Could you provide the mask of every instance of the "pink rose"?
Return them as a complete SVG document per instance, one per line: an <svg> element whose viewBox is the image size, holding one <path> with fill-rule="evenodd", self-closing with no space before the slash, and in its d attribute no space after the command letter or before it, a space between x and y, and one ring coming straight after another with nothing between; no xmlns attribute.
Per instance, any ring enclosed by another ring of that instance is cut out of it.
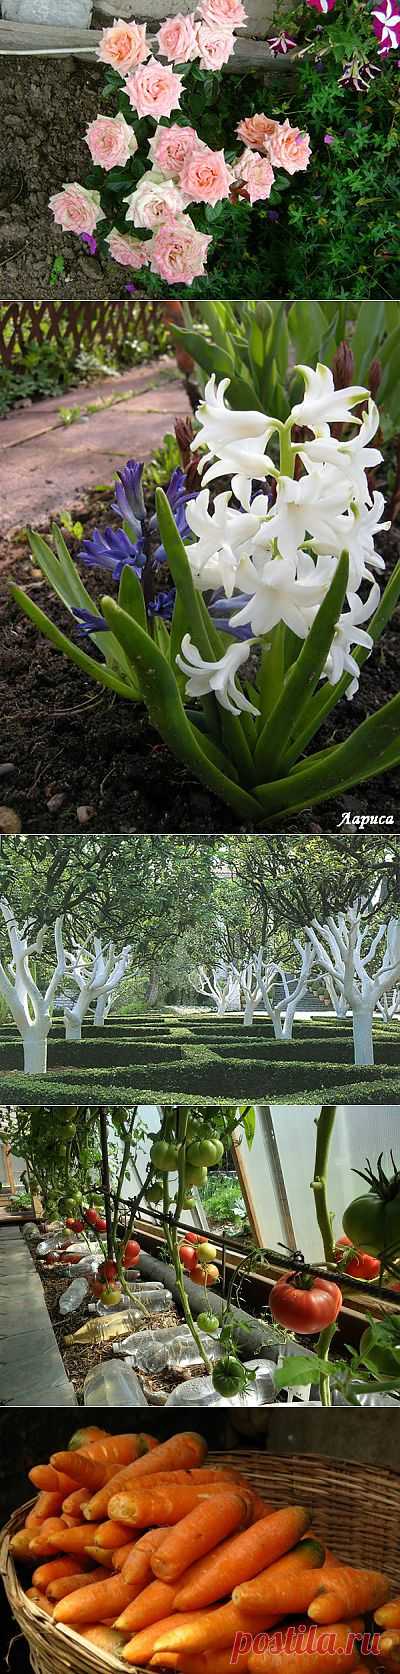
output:
<svg viewBox="0 0 400 1674"><path fill-rule="evenodd" d="M125 87L130 103L139 117L150 116L157 118L170 115L172 110L179 107L183 82L181 78L168 67L163 67L152 57L146 65L139 68L132 75L127 77Z"/></svg>
<svg viewBox="0 0 400 1674"><path fill-rule="evenodd" d="M159 125L149 144L149 156L154 164L169 178L173 177L179 179L187 153L199 144L198 137L195 130L191 126L182 127L177 124L173 124L168 128Z"/></svg>
<svg viewBox="0 0 400 1674"><path fill-rule="evenodd" d="M126 217L127 222L132 221L136 227L152 229L165 220L176 218L186 208L186 200L176 183L160 175L158 171L149 170L143 175L137 186L124 201L128 206Z"/></svg>
<svg viewBox="0 0 400 1674"><path fill-rule="evenodd" d="M79 235L83 233L93 234L95 227L99 221L105 219L100 203L100 194L96 191L89 191L78 183L65 183L62 191L53 195L49 201L49 206L53 212L55 222L65 231L73 232Z"/></svg>
<svg viewBox="0 0 400 1674"><path fill-rule="evenodd" d="M183 166L180 178L180 187L186 192L189 201L202 203L214 204L229 196L229 191L233 176L233 171L227 167L223 151L215 152L203 144L193 151L188 153Z"/></svg>
<svg viewBox="0 0 400 1674"><path fill-rule="evenodd" d="M270 142L279 126L275 120L267 118L262 112L253 116L240 121L236 130L238 137L242 140L246 147L261 151L268 150Z"/></svg>
<svg viewBox="0 0 400 1674"><path fill-rule="evenodd" d="M198 55L197 41L194 27L195 13L184 15L179 13L168 19L162 24L157 36L160 53L171 61L179 63L187 63Z"/></svg>
<svg viewBox="0 0 400 1674"><path fill-rule="evenodd" d="M188 216L184 215L164 223L155 234L150 245L150 263L151 271L159 275L169 284L191 284L193 279L204 274L207 257L208 246L212 236L198 233Z"/></svg>
<svg viewBox="0 0 400 1674"><path fill-rule="evenodd" d="M291 175L298 171L307 169L311 152L309 135L301 133L297 127L292 128L287 118L284 123L276 125L276 131L269 141L268 150L271 162L282 167Z"/></svg>
<svg viewBox="0 0 400 1674"><path fill-rule="evenodd" d="M114 21L112 26L103 30L102 37L97 52L97 57L103 62L110 65L123 77L130 70L148 58L150 50L146 41L146 24L139 25L134 22L128 23L120 19Z"/></svg>
<svg viewBox="0 0 400 1674"><path fill-rule="evenodd" d="M241 0L200 0L198 11L203 20L212 27L217 27L221 30L230 33L235 29L245 24L247 20L247 14Z"/></svg>
<svg viewBox="0 0 400 1674"><path fill-rule="evenodd" d="M110 254L116 262L134 269L140 269L149 262L149 243L119 233L117 229L113 228L105 240L109 247Z"/></svg>
<svg viewBox="0 0 400 1674"><path fill-rule="evenodd" d="M207 70L218 71L229 59L234 50L235 44L235 34L223 31L220 26L212 27L204 21L197 26L196 33L201 67Z"/></svg>
<svg viewBox="0 0 400 1674"><path fill-rule="evenodd" d="M256 154L250 149L246 149L234 169L236 179L244 183L249 200L251 204L260 199L265 199L269 197L274 181L274 173L268 158Z"/></svg>
<svg viewBox="0 0 400 1674"><path fill-rule="evenodd" d="M118 165L124 166L137 149L137 141L133 131L121 113L114 118L100 115L88 126L85 137L94 163L102 166L106 172Z"/></svg>

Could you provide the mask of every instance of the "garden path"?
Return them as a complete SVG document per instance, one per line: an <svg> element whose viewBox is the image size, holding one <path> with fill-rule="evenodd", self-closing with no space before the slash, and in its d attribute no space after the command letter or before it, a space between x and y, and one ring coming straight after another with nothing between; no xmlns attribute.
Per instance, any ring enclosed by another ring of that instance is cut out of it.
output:
<svg viewBox="0 0 400 1674"><path fill-rule="evenodd" d="M0 515L0 534L4 536L28 525L36 527L44 520L84 504L89 490L111 481L114 472L131 457L149 460L173 426L175 417L189 415L190 407L186 392L175 370L175 363L165 357L160 361L85 385L80 384L61 395L13 412L0 425L0 461L7 487ZM7 567L9 557L6 545L0 557L0 565Z"/></svg>
<svg viewBox="0 0 400 1674"><path fill-rule="evenodd" d="M23 1406L71 1406L76 1404L74 1391L67 1378L47 1311L42 1286L26 1242L19 1229L8 1227L0 1228L0 1405Z"/></svg>

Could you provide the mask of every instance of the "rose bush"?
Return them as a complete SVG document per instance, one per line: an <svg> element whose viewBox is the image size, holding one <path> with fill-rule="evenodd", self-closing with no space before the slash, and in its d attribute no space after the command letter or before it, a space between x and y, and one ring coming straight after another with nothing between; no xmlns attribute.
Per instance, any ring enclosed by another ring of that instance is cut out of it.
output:
<svg viewBox="0 0 400 1674"><path fill-rule="evenodd" d="M57 225L86 239L95 254L96 240L118 264L138 272L147 270L167 286L189 287L205 273L209 248L222 228L230 237L235 220L243 224L243 210L269 199L276 183L276 170L282 171L278 187L282 192L292 176L307 169L310 158L310 139L286 117L282 123L261 112L239 122L236 135L228 130L227 149L210 144L190 119L193 111L206 111L214 92L218 98L218 75L234 50L236 29L244 25L247 16L240 0L200 0L195 12L168 17L158 29L156 56L147 39L146 26L117 20L103 31L97 57L110 68L104 96L117 100L116 114L99 115L88 126L85 137L94 169L87 187L70 182L52 196L50 203ZM145 235L135 240L131 226ZM244 141L244 149L238 153L236 140Z"/></svg>

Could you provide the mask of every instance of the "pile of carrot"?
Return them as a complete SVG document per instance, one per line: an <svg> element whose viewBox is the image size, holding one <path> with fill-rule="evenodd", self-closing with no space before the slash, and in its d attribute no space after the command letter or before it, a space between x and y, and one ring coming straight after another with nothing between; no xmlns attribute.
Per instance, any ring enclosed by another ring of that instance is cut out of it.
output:
<svg viewBox="0 0 400 1674"><path fill-rule="evenodd" d="M114 1436L90 1425L77 1432L66 1450L30 1470L30 1481L39 1492L22 1529L10 1539L14 1560L34 1567L25 1594L60 1627L67 1626L102 1650L137 1668L173 1670L178 1674L226 1674L233 1669L250 1674L349 1674L363 1665L365 1617L370 1618L374 1638L374 1665L392 1674L400 1674L400 1598L390 1599L391 1584L382 1573L342 1563L311 1533L311 1511L295 1504L275 1510L259 1498L239 1470L208 1467L204 1439L188 1430L159 1444L149 1434ZM306 1641L281 1630L308 1621Z"/></svg>

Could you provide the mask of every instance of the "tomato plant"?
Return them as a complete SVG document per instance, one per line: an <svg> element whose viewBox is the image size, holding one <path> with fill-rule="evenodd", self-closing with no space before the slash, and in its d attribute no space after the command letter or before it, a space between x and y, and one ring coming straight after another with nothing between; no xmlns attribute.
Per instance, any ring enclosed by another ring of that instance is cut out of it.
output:
<svg viewBox="0 0 400 1674"><path fill-rule="evenodd" d="M400 1172L396 1169L392 1152L391 1157L393 1172L390 1176L383 1170L381 1153L377 1162L377 1171L375 1175L368 1160L365 1172L357 1171L370 1189L354 1198L345 1211L343 1217L343 1227L344 1231L356 1248L376 1257L395 1259L400 1253Z"/></svg>
<svg viewBox="0 0 400 1674"><path fill-rule="evenodd" d="M272 1288L269 1299L270 1310L273 1318L276 1322L297 1334L311 1335L319 1333L336 1320L342 1305L342 1294L338 1285L330 1280L308 1276L297 1272L282 1276Z"/></svg>
<svg viewBox="0 0 400 1674"><path fill-rule="evenodd" d="M344 1236L337 1240L335 1247L335 1260L340 1263L344 1273L362 1280L370 1282L378 1278L380 1273L380 1262L375 1258L364 1251L356 1251L350 1239ZM346 1249L350 1253L346 1259Z"/></svg>

